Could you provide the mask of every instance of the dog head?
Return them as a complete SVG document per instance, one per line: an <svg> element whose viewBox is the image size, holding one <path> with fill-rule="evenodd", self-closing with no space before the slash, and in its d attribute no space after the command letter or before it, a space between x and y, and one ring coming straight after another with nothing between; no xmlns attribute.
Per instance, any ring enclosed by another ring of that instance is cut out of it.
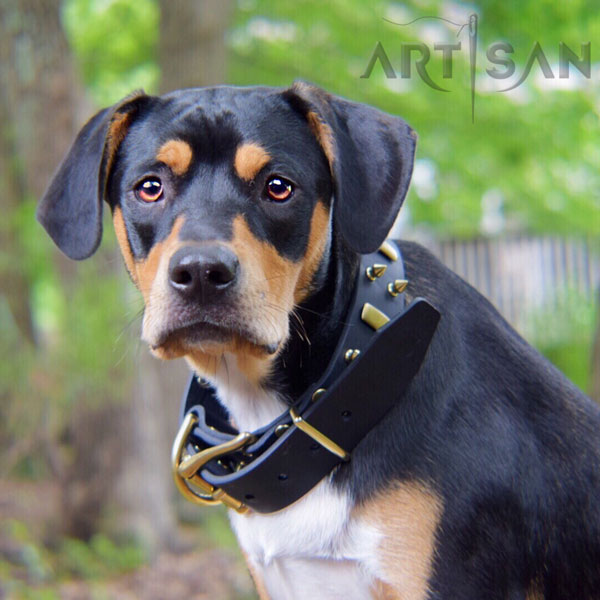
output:
<svg viewBox="0 0 600 600"><path fill-rule="evenodd" d="M288 337L290 313L317 289L326 265L332 236L338 236L356 253L372 252L384 241L406 194L412 170L415 136L405 122L366 106L336 98L309 84L297 83L289 89L223 87L185 90L158 97L138 93L97 114L85 125L56 174L38 208L38 218L59 247L73 259L85 259L96 250L102 234L102 200L111 207L116 235L130 276L143 295L145 303L142 337L160 358L186 356L200 373L210 371L210 362L226 351L234 353L255 379L264 376L273 357L280 351Z"/></svg>

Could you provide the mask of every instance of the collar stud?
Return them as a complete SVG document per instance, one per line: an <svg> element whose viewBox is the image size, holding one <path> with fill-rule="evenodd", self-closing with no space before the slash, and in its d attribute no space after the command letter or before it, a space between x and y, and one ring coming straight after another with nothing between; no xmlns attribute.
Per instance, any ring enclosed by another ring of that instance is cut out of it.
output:
<svg viewBox="0 0 600 600"><path fill-rule="evenodd" d="M374 281L379 278L385 273L387 269L387 265L376 263L371 266L367 267L365 273L367 277L370 281Z"/></svg>
<svg viewBox="0 0 600 600"><path fill-rule="evenodd" d="M312 398L312 402L316 402L318 400L326 393L326 389L324 388L318 388L312 395L311 400Z"/></svg>
<svg viewBox="0 0 600 600"><path fill-rule="evenodd" d="M348 363L352 362L355 358L357 358L360 353L360 349L349 349L345 351L344 357L346 362Z"/></svg>
<svg viewBox="0 0 600 600"><path fill-rule="evenodd" d="M389 260L393 261L397 261L399 257L399 254L397 249L393 243L389 241L385 241L379 249L379 252L386 256Z"/></svg>
<svg viewBox="0 0 600 600"><path fill-rule="evenodd" d="M387 287L389 294L395 297L399 294L405 291L408 284L408 280L404 279L397 279L393 281L395 282L390 282Z"/></svg>
<svg viewBox="0 0 600 600"><path fill-rule="evenodd" d="M371 327L375 330L379 329L388 322L389 322L390 318L384 313L368 302L363 305L363 308L361 314L361 319Z"/></svg>

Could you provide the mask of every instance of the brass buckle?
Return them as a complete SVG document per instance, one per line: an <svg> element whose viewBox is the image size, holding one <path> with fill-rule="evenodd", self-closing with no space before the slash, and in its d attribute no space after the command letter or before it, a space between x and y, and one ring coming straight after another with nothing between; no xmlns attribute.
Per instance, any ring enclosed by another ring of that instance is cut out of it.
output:
<svg viewBox="0 0 600 600"><path fill-rule="evenodd" d="M174 440L171 457L172 470L176 487L187 500L202 505L216 505L221 503L241 513L246 513L249 509L245 504L229 495L221 489L215 487L203 479L200 474L202 467L210 461L223 455L236 451L253 442L256 436L246 432L241 433L228 442L211 447L192 455L184 453L187 443L188 437L198 421L198 417L192 413L187 413Z"/></svg>
<svg viewBox="0 0 600 600"><path fill-rule="evenodd" d="M303 432L314 440L326 449L346 462L350 459L350 454L333 441L303 419L301 415L292 407L289 412L294 424Z"/></svg>

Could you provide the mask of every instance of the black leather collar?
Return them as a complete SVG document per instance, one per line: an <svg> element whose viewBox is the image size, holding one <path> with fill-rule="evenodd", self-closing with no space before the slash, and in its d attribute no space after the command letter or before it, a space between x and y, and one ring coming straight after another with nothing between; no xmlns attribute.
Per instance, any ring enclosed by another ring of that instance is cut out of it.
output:
<svg viewBox="0 0 600 600"><path fill-rule="evenodd" d="M438 311L424 299L417 298L406 308L403 292L406 283L399 248L387 241L377 253L364 256L345 325L334 354L323 375L294 404L294 413L287 412L243 441L243 448L223 454L219 446L232 441L240 433L231 427L225 411L217 399L213 388L193 376L183 400L181 418L187 422L187 430L180 433L174 447L173 464L179 489L188 497L197 497L198 484L201 498L208 503L219 500L239 510L251 509L263 513L278 511L295 502L344 461L350 459L353 450L401 398L420 368L440 318ZM195 456L209 457L216 454L198 470L192 465Z"/></svg>

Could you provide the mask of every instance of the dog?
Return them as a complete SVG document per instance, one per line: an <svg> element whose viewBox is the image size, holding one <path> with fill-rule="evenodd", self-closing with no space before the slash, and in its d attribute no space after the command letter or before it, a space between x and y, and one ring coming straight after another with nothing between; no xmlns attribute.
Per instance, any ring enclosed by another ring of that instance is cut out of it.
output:
<svg viewBox="0 0 600 600"><path fill-rule="evenodd" d="M336 348L361 267L361 256L376 251L384 242L408 191L417 136L402 119L332 95L310 84L299 82L287 89L218 87L181 90L157 98L139 92L100 112L83 127L40 203L37 216L59 248L74 260L92 256L102 237L102 201L108 202L126 269L146 301L141 336L158 358L185 358L195 373L209 381L235 429L251 433L280 417L320 376ZM600 410L507 324L488 301L416 243L398 242L408 283L403 293L409 303L421 296L433 305L441 317L418 371L388 414L355 446L348 461L339 464L299 500L271 514L231 512L231 521L261 598L284 599L579 600L600 598ZM389 379L403 362L391 355Z"/></svg>

